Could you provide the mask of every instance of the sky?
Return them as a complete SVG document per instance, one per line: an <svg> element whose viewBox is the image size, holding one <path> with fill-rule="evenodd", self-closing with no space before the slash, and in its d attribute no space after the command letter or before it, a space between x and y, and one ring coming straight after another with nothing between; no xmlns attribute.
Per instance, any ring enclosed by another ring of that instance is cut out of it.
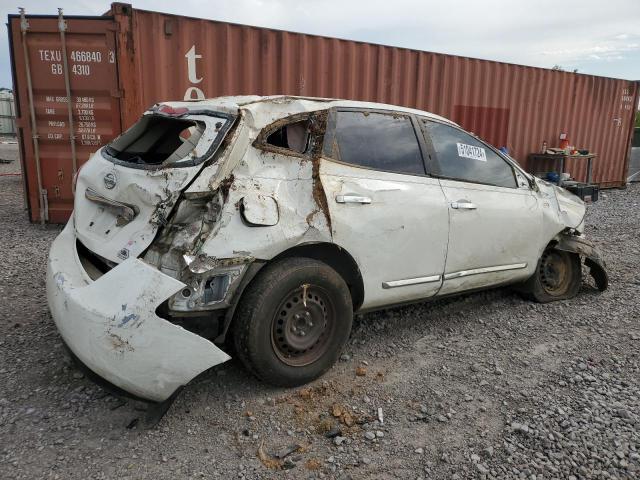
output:
<svg viewBox="0 0 640 480"><path fill-rule="evenodd" d="M420 0L186 0L167 2L156 0L133 0L133 6L137 8L294 31L479 58L550 68L556 65L583 73L640 81L640 0L448 0L444 1ZM5 23L8 14L18 12L17 5L25 7L28 14L57 14L57 6L62 7L66 15L101 15L110 8L109 0L61 0L53 1L21 0L14 7L12 0L0 0L0 13ZM0 35L0 87L12 87L6 23Z"/></svg>

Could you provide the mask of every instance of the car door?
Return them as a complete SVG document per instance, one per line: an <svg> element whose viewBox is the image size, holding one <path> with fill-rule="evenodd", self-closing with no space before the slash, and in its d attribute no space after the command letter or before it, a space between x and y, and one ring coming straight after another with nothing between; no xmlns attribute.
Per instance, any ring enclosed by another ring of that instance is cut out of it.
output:
<svg viewBox="0 0 640 480"><path fill-rule="evenodd" d="M521 280L531 275L535 269L540 252L542 217L537 198L533 193L525 177L501 156L485 143L454 126L426 119L419 119L434 151L428 165L431 173L439 178L449 209L449 239L443 286L439 293L443 295L451 293Z"/></svg>
<svg viewBox="0 0 640 480"><path fill-rule="evenodd" d="M349 252L357 262L362 274L365 290L363 308L370 308L428 297L436 294L441 285L448 239L448 217L446 200L438 181L426 175L423 157L425 145L416 120L412 116L392 111L368 111L356 109L338 109L330 113L320 168L320 177L327 199L334 242Z"/></svg>

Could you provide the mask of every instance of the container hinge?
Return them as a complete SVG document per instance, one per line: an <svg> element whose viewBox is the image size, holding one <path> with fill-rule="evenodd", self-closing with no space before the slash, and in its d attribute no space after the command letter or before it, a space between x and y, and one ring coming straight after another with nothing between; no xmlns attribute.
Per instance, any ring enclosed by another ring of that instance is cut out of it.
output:
<svg viewBox="0 0 640 480"><path fill-rule="evenodd" d="M115 89L111 91L111 96L115 98L122 98L124 95L124 93L122 89Z"/></svg>
<svg viewBox="0 0 640 480"><path fill-rule="evenodd" d="M65 32L67 29L67 23L65 19L64 21L63 14L63 10L62 8L58 8L58 12L59 16L58 21L58 28L60 32Z"/></svg>
<svg viewBox="0 0 640 480"><path fill-rule="evenodd" d="M21 30L22 32L26 32L29 28L30 26L29 22L26 18L25 13L25 8L21 7L20 6L19 11L21 19L20 26L21 24Z"/></svg>

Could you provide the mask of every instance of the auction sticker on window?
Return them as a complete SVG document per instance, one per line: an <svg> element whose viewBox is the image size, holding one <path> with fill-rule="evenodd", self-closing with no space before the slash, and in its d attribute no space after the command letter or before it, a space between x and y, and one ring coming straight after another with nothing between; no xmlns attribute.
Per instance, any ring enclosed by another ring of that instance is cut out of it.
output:
<svg viewBox="0 0 640 480"><path fill-rule="evenodd" d="M484 148L465 144L457 143L458 156L475 160L486 162L487 160L485 150Z"/></svg>

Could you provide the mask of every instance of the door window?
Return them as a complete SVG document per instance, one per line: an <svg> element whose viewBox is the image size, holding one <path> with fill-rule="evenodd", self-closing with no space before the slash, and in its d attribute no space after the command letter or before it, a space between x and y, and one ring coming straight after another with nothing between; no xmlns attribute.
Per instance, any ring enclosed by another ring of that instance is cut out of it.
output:
<svg viewBox="0 0 640 480"><path fill-rule="evenodd" d="M310 121L307 119L288 124L278 129L269 135L266 141L266 143L273 146L290 150L302 154L306 153L309 143Z"/></svg>
<svg viewBox="0 0 640 480"><path fill-rule="evenodd" d="M393 112L387 113L360 111L336 111L335 126L333 137L325 144L325 155L343 162L373 169L393 172L424 175L425 171L418 140L410 117Z"/></svg>
<svg viewBox="0 0 640 480"><path fill-rule="evenodd" d="M492 185L511 188L517 188L513 168L505 160L479 140L468 134L452 126L425 120L421 120L431 139L437 157L431 161L431 168L434 175L455 180Z"/></svg>

